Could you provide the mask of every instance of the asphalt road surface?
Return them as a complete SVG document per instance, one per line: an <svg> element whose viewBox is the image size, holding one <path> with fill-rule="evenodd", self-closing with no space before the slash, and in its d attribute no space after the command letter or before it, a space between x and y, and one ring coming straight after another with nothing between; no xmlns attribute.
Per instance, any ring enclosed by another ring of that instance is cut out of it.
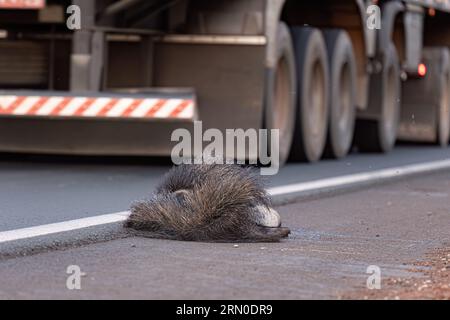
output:
<svg viewBox="0 0 450 320"><path fill-rule="evenodd" d="M217 244L168 241L129 237L119 237L83 242L62 248L48 248L23 257L1 255L5 247L0 242L0 299L122 298L167 299L248 299L359 298L372 297L374 293L366 288L368 266L377 266L381 269L382 286L375 298L402 298L402 292L390 288L395 278L412 285L404 288L421 296L419 281L436 284L445 295L449 289L450 258L439 256L439 277L434 274L433 253L438 249L442 255L450 246L450 169L437 173L417 176L355 189L312 197L301 197L277 208L282 216L283 224L293 230L290 238L280 243L270 244ZM61 159L4 157L0 162L0 241L2 232L126 210L132 201L144 197L150 193L159 179L170 167L164 163L154 164L121 162L85 161ZM427 146L402 146L390 155L353 155L342 161L325 161L315 165L290 164L269 181L269 187L274 187L426 162L450 159L450 151ZM81 281L81 290L67 290L67 267L75 264L86 274ZM427 297L437 298L432 291Z"/></svg>
<svg viewBox="0 0 450 320"><path fill-rule="evenodd" d="M0 261L0 298L30 298L53 299L70 298L217 299L265 299L342 298L359 291L362 299L366 293L367 267L373 265L381 268L382 284L390 278L424 277L419 273L410 272L414 262L426 259L427 252L450 245L450 172L407 180L326 198L303 201L278 208L286 225L293 231L290 238L280 243L270 244L217 244L182 242L135 238L127 238L60 251L54 251L31 256ZM69 265L78 265L85 274L81 281L81 290L67 290L66 285L67 276L66 271Z"/></svg>

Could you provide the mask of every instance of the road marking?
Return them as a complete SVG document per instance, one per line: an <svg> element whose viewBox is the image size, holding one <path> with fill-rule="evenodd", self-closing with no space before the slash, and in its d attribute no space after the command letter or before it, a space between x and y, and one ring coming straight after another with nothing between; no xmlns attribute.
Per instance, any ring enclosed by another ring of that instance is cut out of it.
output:
<svg viewBox="0 0 450 320"><path fill-rule="evenodd" d="M420 174L429 173L450 168L450 160L441 160L432 162L402 166L368 172L353 174L325 179L276 187L268 189L268 192L272 197L293 194L298 194L326 190L331 188L346 187L372 182L383 181ZM116 213L109 214L44 225L21 229L0 232L0 244L15 241L22 240L71 231L115 223L124 222L130 214L125 211Z"/></svg>
<svg viewBox="0 0 450 320"><path fill-rule="evenodd" d="M21 240L55 234L83 229L103 225L114 223L122 222L126 220L129 214L128 212L119 212L117 213L109 214L79 219L63 222L44 225L8 231L0 232L0 244L8 242Z"/></svg>
<svg viewBox="0 0 450 320"><path fill-rule="evenodd" d="M337 177L306 182L271 188L268 191L271 196L278 196L296 193L303 193L315 191L325 190L330 188L334 188L366 183L370 182L381 181L397 178L411 176L411 175L427 173L445 169L450 169L450 160L443 160L426 163L409 165L367 172L360 173Z"/></svg>

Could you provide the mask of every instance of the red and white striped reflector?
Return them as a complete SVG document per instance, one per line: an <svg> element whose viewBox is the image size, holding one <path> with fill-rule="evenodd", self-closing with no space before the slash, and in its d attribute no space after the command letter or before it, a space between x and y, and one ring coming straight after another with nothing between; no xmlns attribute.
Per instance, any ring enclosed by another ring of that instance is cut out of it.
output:
<svg viewBox="0 0 450 320"><path fill-rule="evenodd" d="M0 9L40 9L44 8L46 3L45 0L0 0Z"/></svg>
<svg viewBox="0 0 450 320"><path fill-rule="evenodd" d="M62 117L114 118L186 119L194 119L195 102L191 99L174 99L142 98L142 99L118 97L75 97L53 96L12 96L2 95L0 98L0 115L21 116Z"/></svg>

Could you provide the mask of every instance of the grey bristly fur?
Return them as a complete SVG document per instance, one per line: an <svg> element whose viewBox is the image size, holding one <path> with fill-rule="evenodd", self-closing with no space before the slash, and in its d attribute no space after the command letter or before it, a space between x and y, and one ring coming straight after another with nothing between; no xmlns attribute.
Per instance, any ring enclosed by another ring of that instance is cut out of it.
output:
<svg viewBox="0 0 450 320"><path fill-rule="evenodd" d="M273 242L281 240L289 235L290 229L280 227L270 228L258 224L255 218L255 211L259 207L271 208L269 197L257 172L254 168L225 164L205 164L201 165L183 165L173 168L165 177L153 196L150 200L134 203L131 208L131 214L124 226L136 230L136 234L148 237L189 241L228 242Z"/></svg>

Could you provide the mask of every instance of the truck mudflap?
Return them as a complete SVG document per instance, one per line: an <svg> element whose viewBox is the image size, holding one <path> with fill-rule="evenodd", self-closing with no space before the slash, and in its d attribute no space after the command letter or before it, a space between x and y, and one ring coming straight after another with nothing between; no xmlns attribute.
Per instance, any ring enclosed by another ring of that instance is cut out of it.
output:
<svg viewBox="0 0 450 320"><path fill-rule="evenodd" d="M400 140L407 141L438 143L447 146L448 141L450 121L448 93L450 89L450 51L444 47L424 47L423 60L425 67L426 74L422 77L410 79L404 83L403 90L401 120L398 136ZM441 133L444 137L442 141ZM439 132L442 130L446 132Z"/></svg>
<svg viewBox="0 0 450 320"><path fill-rule="evenodd" d="M76 94L64 92L16 91L0 91L0 151L9 152L92 155L123 155L168 156L174 144L171 140L171 135L174 130L181 128L192 129L194 120L198 120L197 104L194 91L190 89L164 90L130 93L114 93Z"/></svg>

